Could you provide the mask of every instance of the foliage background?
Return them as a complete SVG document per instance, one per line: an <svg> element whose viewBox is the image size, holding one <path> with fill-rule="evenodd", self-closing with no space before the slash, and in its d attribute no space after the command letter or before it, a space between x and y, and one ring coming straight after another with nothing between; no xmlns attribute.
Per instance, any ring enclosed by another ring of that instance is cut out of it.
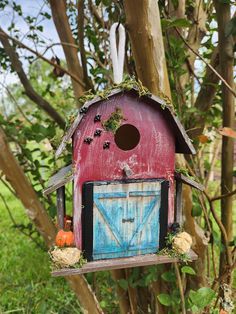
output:
<svg viewBox="0 0 236 314"><path fill-rule="evenodd" d="M38 56L13 41L12 45L17 52L23 68L33 89L68 123L79 106L78 96L82 96L82 91L91 89L96 92L112 84L112 71L109 55L108 31L112 23L118 21L126 23L126 9L122 1L59 1L66 4L66 13L74 42L70 47L75 46L80 66L74 71L63 52L59 31L54 26L51 9L59 4L52 1L22 1L0 0L0 27L10 35L37 52ZM211 197L221 194L220 188L221 176L221 145L222 137L217 130L223 125L222 118L223 108L221 83L219 79L210 76L209 71L201 57L220 71L218 51L218 33L216 12L212 1L186 1L183 8L183 1L159 1L162 27L165 49L172 100L176 110L198 149L198 155L193 159L187 160L187 171L197 177L205 185L207 193ZM81 313L79 301L64 280L51 278L49 261L46 247L36 228L29 219L22 205L2 170L0 176L0 237L1 241L0 270L0 310L4 313ZM48 115L36 101L29 99L26 88L20 82L4 45L0 47L0 85L1 91L0 122L9 142L11 149L35 190L40 201L53 220L55 220L55 196L44 198L42 192L50 175L70 160L70 152L58 160L54 159L54 153L63 131L54 119ZM163 306L159 311L180 311L180 291L173 283L177 280L174 268L161 267L149 267L144 273L137 269L116 281L106 272L86 275L96 295L102 309L107 313L118 313L120 297L127 293L137 290L137 294L150 292L150 288L157 279L162 282L162 287L154 296ZM200 265L194 265L193 275L182 271L183 283L187 277L188 284L185 288L186 306L197 312L203 311L196 299L191 305L189 296L190 288L199 291L200 286L210 287L222 272L219 268L220 262L220 253L224 254L226 247L222 244L220 228L212 215L206 196L193 192L191 216L202 229L201 241L209 241L208 247L200 257L204 262L205 275L204 285ZM235 9L231 1L218 1L230 7L231 16L224 29L225 36L233 38L235 47L236 26ZM126 45L125 70L127 75L138 77L129 36ZM76 88L68 76L47 62L42 61L42 56L52 62L58 62L63 68L67 68L83 80L85 86ZM228 217L231 227L227 229L231 247L235 251L235 242L231 231L235 229L235 214ZM210 307L204 307L206 312L212 312L218 291L215 287L216 293L209 301ZM222 204L217 200L214 208L218 216L221 216ZM183 39L196 50L200 57L192 54ZM154 305L153 297L147 296L150 309ZM67 206L71 212L71 203L69 198ZM178 16L182 7L184 15ZM180 32L181 36L176 36L176 29ZM235 169L230 169L232 178L234 173ZM123 291L120 296L117 286ZM235 209L235 197L233 204Z"/></svg>

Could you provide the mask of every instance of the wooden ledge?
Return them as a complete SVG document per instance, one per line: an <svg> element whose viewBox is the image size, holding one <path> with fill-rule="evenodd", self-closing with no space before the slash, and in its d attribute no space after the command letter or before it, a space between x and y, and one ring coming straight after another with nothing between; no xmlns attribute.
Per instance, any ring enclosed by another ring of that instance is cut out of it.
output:
<svg viewBox="0 0 236 314"><path fill-rule="evenodd" d="M201 184L195 181L190 178L185 176L181 173L177 172L175 172L175 179L181 182L191 186L192 187L193 187L201 191L204 191L205 189L205 187Z"/></svg>
<svg viewBox="0 0 236 314"><path fill-rule="evenodd" d="M72 168L72 164L62 168L49 179L48 186L43 192L43 194L44 196L49 194L55 191L59 188L63 186L67 183L73 180Z"/></svg>
<svg viewBox="0 0 236 314"><path fill-rule="evenodd" d="M95 261L86 263L80 268L66 268L58 270L52 272L52 276L56 277L61 276L68 276L82 274L91 272L109 270L116 269L129 268L141 266L146 266L170 263L177 262L180 260L177 258L172 258L168 256L164 255L150 254L146 254L148 255L143 255L125 258L121 258ZM195 252L191 250L188 254L190 260L192 261L197 259L198 257Z"/></svg>

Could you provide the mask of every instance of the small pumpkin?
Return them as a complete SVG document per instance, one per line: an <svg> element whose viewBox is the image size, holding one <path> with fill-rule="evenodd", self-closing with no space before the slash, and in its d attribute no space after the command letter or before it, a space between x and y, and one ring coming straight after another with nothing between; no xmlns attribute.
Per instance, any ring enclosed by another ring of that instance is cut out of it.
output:
<svg viewBox="0 0 236 314"><path fill-rule="evenodd" d="M65 231L61 229L62 230L59 230L56 236L56 238L55 242L58 247L73 246L74 244L74 235L72 231Z"/></svg>

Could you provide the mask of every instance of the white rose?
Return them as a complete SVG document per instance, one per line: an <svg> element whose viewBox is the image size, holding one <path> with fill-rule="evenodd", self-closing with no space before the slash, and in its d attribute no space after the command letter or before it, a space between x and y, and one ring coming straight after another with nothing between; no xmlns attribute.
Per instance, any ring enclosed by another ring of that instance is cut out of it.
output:
<svg viewBox="0 0 236 314"><path fill-rule="evenodd" d="M178 252L182 254L189 252L190 249L192 244L192 239L190 235L186 232L182 232L178 234L173 238L172 246L174 250L175 249Z"/></svg>

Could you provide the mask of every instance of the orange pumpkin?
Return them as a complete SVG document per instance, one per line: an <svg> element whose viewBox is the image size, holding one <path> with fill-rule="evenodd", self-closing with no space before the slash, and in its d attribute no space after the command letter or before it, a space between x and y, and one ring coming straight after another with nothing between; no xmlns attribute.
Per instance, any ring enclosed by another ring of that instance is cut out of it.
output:
<svg viewBox="0 0 236 314"><path fill-rule="evenodd" d="M72 231L69 231L59 230L56 236L56 241L55 239L56 244L58 247L73 246L74 244L74 235Z"/></svg>

